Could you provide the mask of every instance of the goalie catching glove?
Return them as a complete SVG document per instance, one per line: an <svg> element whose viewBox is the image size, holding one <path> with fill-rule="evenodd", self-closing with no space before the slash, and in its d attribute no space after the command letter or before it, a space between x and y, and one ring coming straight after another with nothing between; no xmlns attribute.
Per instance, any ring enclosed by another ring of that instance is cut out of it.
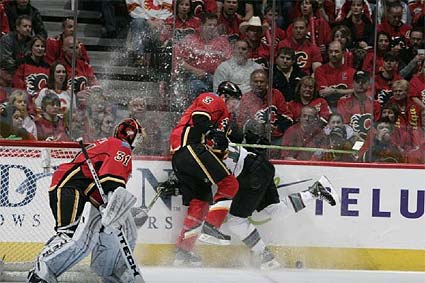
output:
<svg viewBox="0 0 425 283"><path fill-rule="evenodd" d="M171 173L169 177L166 181L158 183L157 190L161 197L172 196L176 196L180 195L180 191L179 182L177 178L174 173Z"/></svg>

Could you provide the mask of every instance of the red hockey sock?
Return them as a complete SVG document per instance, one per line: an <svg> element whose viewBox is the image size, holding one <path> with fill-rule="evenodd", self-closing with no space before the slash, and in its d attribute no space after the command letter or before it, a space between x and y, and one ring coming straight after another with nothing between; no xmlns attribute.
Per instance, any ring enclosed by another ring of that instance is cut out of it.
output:
<svg viewBox="0 0 425 283"><path fill-rule="evenodd" d="M193 248L200 232L202 223L206 216L208 212L209 203L200 200L194 199L190 202L185 221L184 219L183 227L178 237L176 242L176 246L187 251L191 251Z"/></svg>

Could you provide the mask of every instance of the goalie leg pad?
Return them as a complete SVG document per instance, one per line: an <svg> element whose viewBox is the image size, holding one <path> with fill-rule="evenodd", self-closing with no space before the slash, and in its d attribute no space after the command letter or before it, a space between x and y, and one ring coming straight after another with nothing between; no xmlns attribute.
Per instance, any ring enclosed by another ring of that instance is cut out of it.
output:
<svg viewBox="0 0 425 283"><path fill-rule="evenodd" d="M111 227L117 229L119 229L123 224L126 221L127 213L135 203L137 199L129 192L125 188L119 187L112 192L108 196L108 202L105 209L103 209L101 213L102 215L102 224L106 227Z"/></svg>
<svg viewBox="0 0 425 283"><path fill-rule="evenodd" d="M34 267L34 273L42 279L48 282L56 282L54 278L59 276L88 255L98 241L99 233L101 226L101 217L99 212L91 203L87 202L85 205L77 227L74 233L71 237L63 233L59 233L53 237L46 244L46 245L36 260Z"/></svg>
<svg viewBox="0 0 425 283"><path fill-rule="evenodd" d="M103 279L103 282L117 282L122 283L133 282L132 271L128 269L122 256L120 245L115 234L100 232L98 244L94 247L91 260L91 269ZM127 216L123 226L122 225L122 230L126 236L129 245L132 251L134 251L137 237L137 228L133 218L130 212L127 212Z"/></svg>

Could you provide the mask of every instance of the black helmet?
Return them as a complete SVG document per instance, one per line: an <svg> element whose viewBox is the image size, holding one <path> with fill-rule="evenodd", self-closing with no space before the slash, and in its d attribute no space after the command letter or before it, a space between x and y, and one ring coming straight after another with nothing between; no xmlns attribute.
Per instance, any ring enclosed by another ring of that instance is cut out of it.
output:
<svg viewBox="0 0 425 283"><path fill-rule="evenodd" d="M242 95L242 93L240 89L237 85L230 81L224 81L220 83L217 90L217 95L219 95L219 96L223 94L226 96L233 97L231 98L241 99Z"/></svg>

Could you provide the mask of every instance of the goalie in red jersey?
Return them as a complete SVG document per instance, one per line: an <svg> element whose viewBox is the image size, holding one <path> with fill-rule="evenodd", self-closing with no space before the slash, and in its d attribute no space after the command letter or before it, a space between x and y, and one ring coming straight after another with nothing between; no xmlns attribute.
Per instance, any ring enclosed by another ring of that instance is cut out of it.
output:
<svg viewBox="0 0 425 283"><path fill-rule="evenodd" d="M218 86L217 95L213 93L203 93L198 96L185 112L170 136L171 151L173 155L172 160L172 166L176 176L182 185L181 190L184 205L189 206L183 227L176 242L177 249L175 265L189 264L194 265L201 265L201 258L191 251L200 233L200 240L209 243L225 245L230 245L230 236L223 234L219 230L229 210L233 198L238 190L238 183L234 175L232 175L218 156L223 156L227 153L228 141L226 134L231 116L230 114L238 109L240 99L242 95L241 90L233 82L225 81ZM211 188L213 184L217 185L217 191L213 196Z"/></svg>
<svg viewBox="0 0 425 283"><path fill-rule="evenodd" d="M91 269L99 275L106 282L128 282L131 272L127 267L122 257L120 249L112 233L107 232L108 227L102 226L102 219L111 217L116 220L109 224L115 226L111 228L122 226L131 248L134 249L137 236L136 225L130 211L130 203L134 204L135 197L124 189L132 171L132 151L140 145L146 135L140 123L136 119L126 118L116 126L113 137L101 139L86 147L88 154L98 176L108 201L104 209L98 209L103 203L102 198L88 167L84 155L80 153L70 162L61 164L54 173L49 191L50 206L55 220L55 229L56 233L48 242L37 258L33 268L28 275L28 282L43 282L56 283L59 276L92 252Z"/></svg>

